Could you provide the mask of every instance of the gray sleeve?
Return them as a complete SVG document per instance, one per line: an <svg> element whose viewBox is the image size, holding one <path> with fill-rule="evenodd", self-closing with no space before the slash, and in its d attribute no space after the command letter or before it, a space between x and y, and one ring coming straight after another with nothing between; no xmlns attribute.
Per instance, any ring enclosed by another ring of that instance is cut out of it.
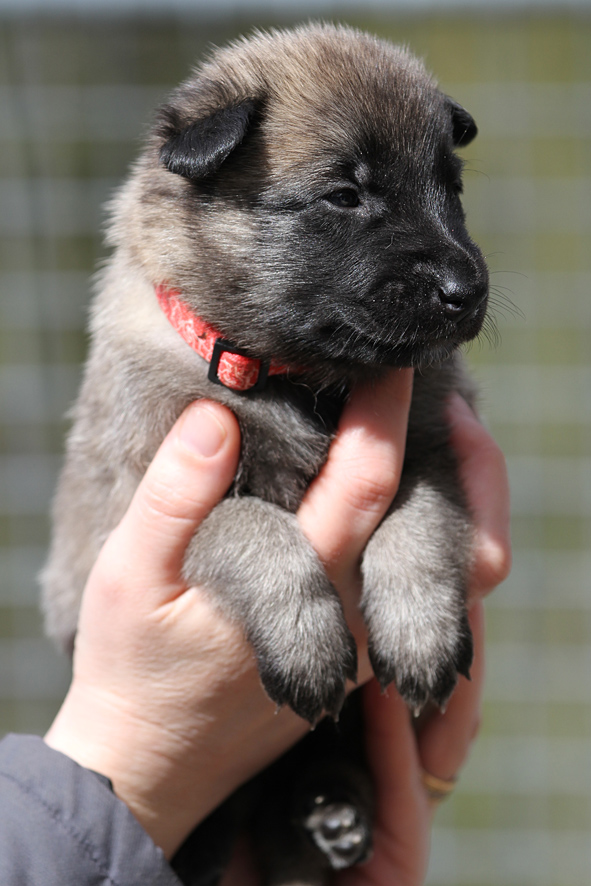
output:
<svg viewBox="0 0 591 886"><path fill-rule="evenodd" d="M173 872L164 857L125 805L111 791L107 780L80 766L64 755L51 749L39 737L9 735L0 742L0 885L5 886L180 886L181 882Z"/></svg>

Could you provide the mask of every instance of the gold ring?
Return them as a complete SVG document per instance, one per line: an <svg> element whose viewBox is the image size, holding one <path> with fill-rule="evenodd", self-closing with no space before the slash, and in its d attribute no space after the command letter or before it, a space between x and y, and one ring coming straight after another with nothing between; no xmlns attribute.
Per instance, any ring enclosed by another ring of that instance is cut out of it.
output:
<svg viewBox="0 0 591 886"><path fill-rule="evenodd" d="M436 802L440 802L447 798L454 789L457 782L457 778L453 778L448 780L437 777L432 775L426 771L422 771L421 776L422 783L428 795L429 799Z"/></svg>

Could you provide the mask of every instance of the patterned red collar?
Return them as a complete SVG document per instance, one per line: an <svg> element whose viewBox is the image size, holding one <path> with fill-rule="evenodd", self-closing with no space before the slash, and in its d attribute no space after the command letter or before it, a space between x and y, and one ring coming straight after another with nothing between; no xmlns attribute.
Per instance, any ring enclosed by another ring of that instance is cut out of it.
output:
<svg viewBox="0 0 591 886"><path fill-rule="evenodd" d="M161 308L173 327L190 347L210 364L208 377L210 381L223 385L235 391L256 391L264 388L268 375L286 374L289 368L273 361L269 363L247 356L243 351L221 337L219 333L209 324L194 314L182 299L179 290L160 284L155 287L156 295Z"/></svg>

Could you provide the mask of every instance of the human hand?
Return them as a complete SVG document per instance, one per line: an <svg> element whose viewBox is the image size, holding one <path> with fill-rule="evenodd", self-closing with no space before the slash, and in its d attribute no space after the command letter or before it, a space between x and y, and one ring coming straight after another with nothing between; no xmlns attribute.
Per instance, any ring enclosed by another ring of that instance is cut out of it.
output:
<svg viewBox="0 0 591 886"><path fill-rule="evenodd" d="M127 513L105 543L85 589L75 647L71 688L46 738L47 744L111 779L115 791L170 858L192 829L240 784L270 762L307 731L308 726L287 709L277 714L261 687L252 653L239 628L218 613L203 589L186 587L180 575L186 547L197 526L226 491L235 472L239 449L239 429L231 413L216 403L202 402L189 407L164 442L141 483ZM365 643L355 601L360 553L395 495L403 460L413 373L403 370L354 395L345 410L326 465L304 499L297 517L343 599L361 649ZM366 654L360 657L360 676L366 680L370 672Z"/></svg>
<svg viewBox="0 0 591 886"><path fill-rule="evenodd" d="M363 689L367 755L376 791L376 812L374 825L373 856L367 864L345 870L334 876L334 883L340 886L419 886L424 882L428 861L430 827L435 804L424 787L423 776L427 773L451 787L467 757L480 724L484 668L484 614L482 598L507 577L511 561L509 533L509 496L506 466L500 449L462 398L454 395L448 412L451 428L451 441L458 456L460 475L473 516L475 529L472 566L469 584L469 617L474 640L475 653L470 682L461 677L444 713L434 709L414 722L405 704L392 686L383 694L373 678ZM223 886L256 886L260 879L243 845L223 880Z"/></svg>
<svg viewBox="0 0 591 886"><path fill-rule="evenodd" d="M469 586L469 617L474 640L475 653L470 682L461 677L444 713L434 710L417 723L412 723L405 705L394 688L382 695L374 679L364 689L366 748L376 787L376 810L373 857L366 865L343 872L338 880L339 886L419 886L424 882L428 861L430 826L434 805L425 788L423 777L427 773L451 787L467 757L479 729L484 678L484 612L482 597L507 578L511 563L509 531L509 496L506 466L501 451L463 399L455 395L450 405L451 440L459 461L460 474L473 516L475 529L473 560Z"/></svg>

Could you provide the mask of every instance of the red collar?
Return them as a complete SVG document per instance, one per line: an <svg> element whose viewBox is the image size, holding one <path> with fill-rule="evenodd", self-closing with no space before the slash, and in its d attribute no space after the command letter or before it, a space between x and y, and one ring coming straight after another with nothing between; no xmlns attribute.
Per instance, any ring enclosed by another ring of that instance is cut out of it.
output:
<svg viewBox="0 0 591 886"><path fill-rule="evenodd" d="M208 376L209 380L237 391L260 390L264 387L268 375L285 374L289 367L273 362L268 363L248 356L243 351L221 337L219 333L209 324L194 314L182 299L180 291L169 287L164 284L155 285L156 295L161 308L173 327L190 347L210 364Z"/></svg>

